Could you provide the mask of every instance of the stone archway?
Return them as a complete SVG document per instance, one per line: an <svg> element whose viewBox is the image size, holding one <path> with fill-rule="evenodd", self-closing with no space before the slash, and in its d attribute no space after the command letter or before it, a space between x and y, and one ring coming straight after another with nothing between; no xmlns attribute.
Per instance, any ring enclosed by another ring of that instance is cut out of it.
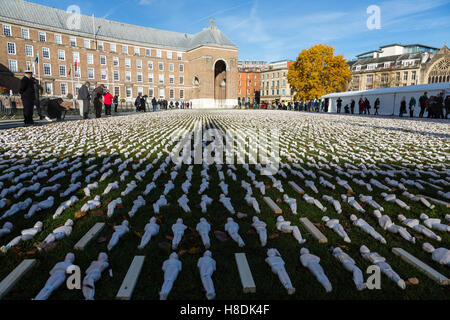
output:
<svg viewBox="0 0 450 320"><path fill-rule="evenodd" d="M224 105L226 101L227 97L227 76L226 78L227 72L227 66L224 60L217 60L214 66L214 97L216 105L220 107Z"/></svg>
<svg viewBox="0 0 450 320"><path fill-rule="evenodd" d="M447 57L442 57L444 58L440 59L433 64L429 70L426 79L428 78L428 83L438 83L445 82L448 78L450 75L450 59Z"/></svg>

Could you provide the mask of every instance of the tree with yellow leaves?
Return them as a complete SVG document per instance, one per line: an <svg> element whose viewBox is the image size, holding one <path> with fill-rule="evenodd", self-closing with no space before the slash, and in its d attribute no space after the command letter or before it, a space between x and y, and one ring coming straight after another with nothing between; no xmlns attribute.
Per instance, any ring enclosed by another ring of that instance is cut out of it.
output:
<svg viewBox="0 0 450 320"><path fill-rule="evenodd" d="M295 99L304 101L319 98L324 95L330 93L344 91L351 78L351 72L347 63L342 55L334 56L334 47L326 45L318 44L306 50L302 50L297 59L289 68L287 77L292 90L295 94Z"/></svg>

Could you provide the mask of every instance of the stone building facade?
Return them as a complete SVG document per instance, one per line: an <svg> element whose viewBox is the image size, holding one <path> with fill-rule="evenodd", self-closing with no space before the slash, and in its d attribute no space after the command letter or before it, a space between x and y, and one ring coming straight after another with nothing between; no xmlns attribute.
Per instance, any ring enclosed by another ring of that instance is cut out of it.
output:
<svg viewBox="0 0 450 320"><path fill-rule="evenodd" d="M261 102L270 104L276 102L276 103L293 101L293 93L290 87L287 77L288 72L289 68L294 62L285 60L271 63L261 72Z"/></svg>
<svg viewBox="0 0 450 320"><path fill-rule="evenodd" d="M30 3L20 0L2 0L0 15L0 62L20 79L27 70L32 69L44 88L47 95L58 96L77 95L77 90L86 81L90 81L92 88L102 83L113 93L117 93L121 99L132 102L139 93L160 99L184 101L191 101L194 108L216 108L233 107L237 105L238 48L213 24L196 34L186 34L131 25L64 11ZM79 19L79 25L71 25L74 19Z"/></svg>
<svg viewBox="0 0 450 320"><path fill-rule="evenodd" d="M240 61L238 64L238 101L241 105L258 103L259 104L261 100L261 73L265 68L267 64L263 61Z"/></svg>

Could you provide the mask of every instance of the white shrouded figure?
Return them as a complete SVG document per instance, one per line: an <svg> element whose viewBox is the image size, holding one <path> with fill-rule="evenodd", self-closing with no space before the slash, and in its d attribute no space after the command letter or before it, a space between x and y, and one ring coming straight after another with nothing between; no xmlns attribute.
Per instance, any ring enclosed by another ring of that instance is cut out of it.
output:
<svg viewBox="0 0 450 320"><path fill-rule="evenodd" d="M367 247L363 245L360 249L361 254L364 259L369 261L380 268L381 272L386 275L386 276L397 284L400 288L405 289L406 287L405 281L398 275L386 261L387 260L376 252L371 252Z"/></svg>
<svg viewBox="0 0 450 320"><path fill-rule="evenodd" d="M156 217L152 217L149 222L144 228L144 233L141 239L140 246L139 244L138 249L143 250L147 244L151 241L151 238L159 233L160 227L157 223L157 219Z"/></svg>
<svg viewBox="0 0 450 320"><path fill-rule="evenodd" d="M318 194L318 190L315 185L313 181L308 180L304 180L306 181L304 182L306 187L310 188L314 193Z"/></svg>
<svg viewBox="0 0 450 320"><path fill-rule="evenodd" d="M114 212L118 205L122 204L122 200L120 197L110 202L107 207L107 216L110 217L114 214Z"/></svg>
<svg viewBox="0 0 450 320"><path fill-rule="evenodd" d="M25 241L31 240L33 237L42 231L43 223L39 220L34 226L33 228L26 229L21 231L21 235L16 237L13 239L7 244L1 247L0 250L1 252L5 253L10 249L15 246L17 246L20 242ZM0 229L0 233L1 235L1 231Z"/></svg>
<svg viewBox="0 0 450 320"><path fill-rule="evenodd" d="M331 229L341 237L345 242L350 243L351 243L351 241L343 227L340 223L338 219L330 219L329 217L325 216L322 219L323 222L325 222L326 226Z"/></svg>
<svg viewBox="0 0 450 320"><path fill-rule="evenodd" d="M219 185L219 186L221 189L223 193L223 194L228 195L228 186L224 181L220 181L222 182Z"/></svg>
<svg viewBox="0 0 450 320"><path fill-rule="evenodd" d="M135 181L134 180L132 181L131 182L127 184L127 188L121 193L121 196L126 196L132 192L133 190L137 188L137 185Z"/></svg>
<svg viewBox="0 0 450 320"><path fill-rule="evenodd" d="M423 196L410 194L410 193L406 191L402 193L403 196L411 200L411 201L420 202L428 208L431 209L431 210L435 208L435 205L433 205Z"/></svg>
<svg viewBox="0 0 450 320"><path fill-rule="evenodd" d="M391 178L387 177L385 179L386 183L390 185L403 191L407 190L406 189L406 188L403 184L398 182L398 181L390 179Z"/></svg>
<svg viewBox="0 0 450 320"><path fill-rule="evenodd" d="M216 295L215 292L214 284L212 280L212 276L216 269L216 261L212 258L212 254L208 249L204 254L198 261L197 266L199 270L200 275L203 286L206 292L206 296L208 300L214 299Z"/></svg>
<svg viewBox="0 0 450 320"><path fill-rule="evenodd" d="M341 262L345 269L353 274L353 280L357 288L357 290L361 291L367 288L367 286L364 282L363 274L360 268L357 267L355 261L347 254L343 252L341 248L338 247L333 249L332 254L339 262Z"/></svg>
<svg viewBox="0 0 450 320"><path fill-rule="evenodd" d="M432 239L436 240L440 242L442 240L440 236L436 235L433 231L424 226L419 223L421 222L417 219L408 219L403 215L398 215L398 220L404 225L411 228L415 231L424 235Z"/></svg>
<svg viewBox="0 0 450 320"><path fill-rule="evenodd" d="M6 222L0 230L0 238L5 235L10 234L13 228L13 224L10 222Z"/></svg>
<svg viewBox="0 0 450 320"><path fill-rule="evenodd" d="M271 268L272 272L278 276L280 281L287 291L289 295L295 294L295 289L292 284L288 274L287 273L285 267L285 263L281 257L281 256L277 249L268 249L267 253L267 257L265 261Z"/></svg>
<svg viewBox="0 0 450 320"><path fill-rule="evenodd" d="M164 272L164 282L162 286L160 293L159 291L160 296L160 300L167 300L167 298L179 273L182 269L182 264L178 257L177 253L172 253L169 258L169 259L164 261L162 268Z"/></svg>
<svg viewBox="0 0 450 320"><path fill-rule="evenodd" d="M446 266L450 267L450 250L449 250L445 248L440 248L436 249L429 243L424 243L422 248L425 251L432 254L432 259L436 262L445 266Z"/></svg>
<svg viewBox="0 0 450 320"><path fill-rule="evenodd" d="M225 225L225 230L230 236L234 241L238 243L239 247L243 247L246 245L245 244L238 232L239 230L239 225L235 222L234 222L233 218L229 217L228 219L227 217L227 222Z"/></svg>
<svg viewBox="0 0 450 320"><path fill-rule="evenodd" d="M320 175L319 180L320 185L321 185L330 189L335 190L335 185L334 185L330 182L325 179L321 176Z"/></svg>
<svg viewBox="0 0 450 320"><path fill-rule="evenodd" d="M69 236L72 232L74 222L70 219L68 219L63 226L57 228L53 230L53 232L48 235L41 244L41 247L56 241Z"/></svg>
<svg viewBox="0 0 450 320"><path fill-rule="evenodd" d="M31 198L27 198L27 199L21 202L14 204L1 216L0 220L4 219L8 217L12 216L18 212L23 211L21 210L26 210L32 203L33 202Z"/></svg>
<svg viewBox="0 0 450 320"><path fill-rule="evenodd" d="M323 200L328 202L328 203L332 204L334 208L338 215L342 213L342 208L340 202L332 197L331 196L323 195L322 198Z"/></svg>
<svg viewBox="0 0 450 320"><path fill-rule="evenodd" d="M376 187L383 190L387 191L391 191L391 189L377 180L372 178L369 182Z"/></svg>
<svg viewBox="0 0 450 320"><path fill-rule="evenodd" d="M53 216L53 219L55 219L59 217L65 210L71 207L80 200L76 196L72 196L70 199L62 203L57 209Z"/></svg>
<svg viewBox="0 0 450 320"><path fill-rule="evenodd" d="M256 198L252 197L250 193L247 193L245 197L245 199L248 205L251 206L252 206L256 213L261 213L258 202L257 202Z"/></svg>
<svg viewBox="0 0 450 320"><path fill-rule="evenodd" d="M112 183L109 183L105 190L104 189L103 195L107 195L108 194L113 190L115 190L119 188L119 183L120 182L116 181Z"/></svg>
<svg viewBox="0 0 450 320"><path fill-rule="evenodd" d="M450 226L445 224L443 224L441 223L441 219L433 218L428 217L425 213L423 213L420 215L420 219L423 220L424 225L429 228L435 230L443 232L450 232Z"/></svg>
<svg viewBox="0 0 450 320"><path fill-rule="evenodd" d="M266 230L267 224L263 221L262 221L256 216L255 215L252 219L253 223L252 222L252 227L255 229L259 237L262 247L265 247L267 243L267 228Z"/></svg>
<svg viewBox="0 0 450 320"><path fill-rule="evenodd" d="M219 200L224 206L231 214L235 214L235 212L234 208L231 203L231 199L227 197L223 194L221 194Z"/></svg>
<svg viewBox="0 0 450 320"><path fill-rule="evenodd" d="M375 210L373 214L378 220L379 225L385 230L386 230L392 233L397 234L398 233L401 237L410 242L414 244L415 242L415 238L408 232L406 228L397 225L393 223L390 217L386 215L382 215L380 211L376 210Z"/></svg>
<svg viewBox="0 0 450 320"><path fill-rule="evenodd" d="M36 212L47 209L51 208L54 204L54 198L53 196L49 196L48 199L33 205L32 206L28 212L24 217L27 219L31 218Z"/></svg>
<svg viewBox="0 0 450 320"><path fill-rule="evenodd" d="M115 226L114 225L114 230L115 230L107 246L108 251L111 251L117 244L120 238L124 235L129 232L129 222L126 220L124 220L121 225Z"/></svg>
<svg viewBox="0 0 450 320"><path fill-rule="evenodd" d="M180 207L182 208L184 212L189 213L191 212L191 210L188 204L189 203L189 199L186 194L183 194L177 201Z"/></svg>
<svg viewBox="0 0 450 320"><path fill-rule="evenodd" d="M200 222L197 224L196 229L199 234L206 249L209 249L210 247L210 242L209 233L211 229L211 225L209 224L205 218L200 218Z"/></svg>
<svg viewBox="0 0 450 320"><path fill-rule="evenodd" d="M332 292L332 286L329 280L325 274L323 269L320 264L320 259L318 256L311 254L307 248L302 248L300 251L300 260L302 265L310 270L319 282L325 288L326 292Z"/></svg>
<svg viewBox="0 0 450 320"><path fill-rule="evenodd" d="M155 213L158 214L160 213L160 208L168 205L168 203L164 195L161 195L159 199L153 204L153 208Z"/></svg>
<svg viewBox="0 0 450 320"><path fill-rule="evenodd" d="M176 222L172 227L173 234L172 247L173 250L176 250L181 241L185 231L187 228L187 226L183 224L183 219L179 218L178 218Z"/></svg>
<svg viewBox="0 0 450 320"><path fill-rule="evenodd" d="M72 253L68 253L65 258L65 260L56 264L49 273L50 273L50 277L47 281L44 287L33 300L46 300L50 297L54 290L58 289L66 280L68 268L74 265L73 263L75 259L75 255Z"/></svg>
<svg viewBox="0 0 450 320"><path fill-rule="evenodd" d="M85 271L86 275L83 280L82 285L82 291L84 296L86 300L94 300L95 292L95 282L100 279L103 271L109 266L107 254L102 252L98 255L98 260L92 262L88 269Z"/></svg>
<svg viewBox="0 0 450 320"><path fill-rule="evenodd" d="M264 182L253 181L253 185L258 189L259 189L262 195L265 195L265 186Z"/></svg>
<svg viewBox="0 0 450 320"><path fill-rule="evenodd" d="M169 192L175 188L175 186L173 182L171 181L173 180L169 180L167 184L166 183L165 188L163 193L164 195L168 195Z"/></svg>
<svg viewBox="0 0 450 320"><path fill-rule="evenodd" d="M448 192L444 193L443 191L439 191L437 192L438 194L439 195L444 198L450 200L450 192Z"/></svg>
<svg viewBox="0 0 450 320"><path fill-rule="evenodd" d="M149 195L152 190L156 188L156 184L153 182L151 182L151 183L147 185L145 191L143 193L144 197L145 196Z"/></svg>
<svg viewBox="0 0 450 320"><path fill-rule="evenodd" d="M365 232L370 235L375 239L383 244L387 243L384 237L383 237L370 225L364 220L360 218L359 220L355 215L351 215L350 219L353 223L354 225L359 227Z"/></svg>
<svg viewBox="0 0 450 320"><path fill-rule="evenodd" d="M294 237L298 242L300 244L306 242L306 239L303 239L300 231L298 227L296 226L291 226L291 222L289 221L285 221L283 216L278 216L277 218L276 227L278 230L284 233L292 233Z"/></svg>
<svg viewBox="0 0 450 320"><path fill-rule="evenodd" d="M293 214L297 214L297 200L294 198L290 198L288 195L284 194L283 197L284 202L288 204Z"/></svg>
<svg viewBox="0 0 450 320"><path fill-rule="evenodd" d="M348 191L352 191L352 189L350 185L349 186L348 181L340 179L339 177L336 177L337 184L344 188Z"/></svg>
<svg viewBox="0 0 450 320"><path fill-rule="evenodd" d="M354 208L359 212L361 213L365 213L366 212L364 208L362 208L360 204L356 201L354 197L350 197L346 195L342 194L341 197L342 201L347 203Z"/></svg>
<svg viewBox="0 0 450 320"><path fill-rule="evenodd" d="M199 188L198 194L200 195L206 190L209 188L209 183L207 179L203 177L202 182L200 186L200 190Z"/></svg>
<svg viewBox="0 0 450 320"><path fill-rule="evenodd" d="M96 183L88 184L83 190L85 194L85 196L90 197L91 195L91 191L97 189L98 189L99 185L98 186L98 182L94 182Z"/></svg>
<svg viewBox="0 0 450 320"><path fill-rule="evenodd" d="M202 195L202 200L200 204L201 210L202 208L202 213L207 213L207 207L212 204L213 200L213 199L206 195Z"/></svg>
<svg viewBox="0 0 450 320"><path fill-rule="evenodd" d="M134 200L132 209L131 210L128 214L131 219L137 212L141 207L145 206L146 202L142 196L137 196L139 197L135 200Z"/></svg>
<svg viewBox="0 0 450 320"><path fill-rule="evenodd" d="M395 203L400 207L403 209L408 210L410 210L410 207L405 203L399 199L398 200L395 194L388 194L383 192L381 195L384 199L384 200L388 202Z"/></svg>
<svg viewBox="0 0 450 320"><path fill-rule="evenodd" d="M303 199L308 203L312 205L314 205L318 207L322 212L324 212L328 209L322 205L319 200L316 199L312 197L305 193L303 196Z"/></svg>
<svg viewBox="0 0 450 320"><path fill-rule="evenodd" d="M373 200L372 196L366 196L360 193L359 198L361 202L369 205L373 207L373 208L382 212L384 211L384 208L375 201Z"/></svg>
<svg viewBox="0 0 450 320"><path fill-rule="evenodd" d="M86 213L101 206L101 200L100 202L101 197L98 195L92 200L90 200L85 203L80 210L82 212Z"/></svg>

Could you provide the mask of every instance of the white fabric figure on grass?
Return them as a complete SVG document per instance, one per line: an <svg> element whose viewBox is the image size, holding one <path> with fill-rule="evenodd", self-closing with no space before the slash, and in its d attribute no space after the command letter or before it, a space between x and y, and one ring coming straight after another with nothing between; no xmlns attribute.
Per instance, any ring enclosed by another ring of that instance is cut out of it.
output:
<svg viewBox="0 0 450 320"><path fill-rule="evenodd" d="M131 210L128 214L130 218L134 217L134 216L141 207L145 206L146 202L143 197L139 195L137 199L135 200L134 200L132 209Z"/></svg>
<svg viewBox="0 0 450 320"><path fill-rule="evenodd" d="M333 249L332 254L339 262L341 262L345 269L353 274L353 280L355 284L358 291L361 291L367 288L367 286L364 282L363 274L360 268L357 267L354 260L347 254L343 252L341 248L338 247Z"/></svg>
<svg viewBox="0 0 450 320"><path fill-rule="evenodd" d="M438 194L439 195L444 198L450 200L450 192L444 193L443 191L439 191L437 192Z"/></svg>
<svg viewBox="0 0 450 320"><path fill-rule="evenodd" d="M227 222L225 225L225 230L230 236L234 241L238 243L239 247L243 247L246 245L245 244L238 232L239 230L239 225L235 222L234 222L233 218L229 217L231 218L227 218Z"/></svg>
<svg viewBox="0 0 450 320"><path fill-rule="evenodd" d="M308 180L304 180L306 181L304 182L306 187L310 188L314 193L318 194L318 191L313 181Z"/></svg>
<svg viewBox="0 0 450 320"><path fill-rule="evenodd" d="M49 196L48 199L33 205L28 212L24 217L27 219L31 218L35 213L39 211L44 210L51 208L54 204L54 198L53 196Z"/></svg>
<svg viewBox="0 0 450 320"><path fill-rule="evenodd" d="M320 185L321 185L328 188L332 190L335 190L335 185L334 185L330 182L322 177L321 175L319 178L319 181Z"/></svg>
<svg viewBox="0 0 450 320"><path fill-rule="evenodd" d="M107 246L108 251L111 251L117 244L120 238L124 235L129 232L129 222L126 220L124 220L121 225L115 226L114 225L114 230L115 230Z"/></svg>
<svg viewBox="0 0 450 320"><path fill-rule="evenodd" d="M176 222L172 227L173 234L172 247L173 250L176 250L181 241L185 231L187 228L187 226L183 224L183 219L179 218L178 218Z"/></svg>
<svg viewBox="0 0 450 320"><path fill-rule="evenodd" d="M380 255L376 252L371 252L367 247L363 245L360 249L361 254L364 259L369 261L380 268L381 272L386 275L386 276L397 284L400 288L405 289L406 287L405 281L396 273L388 263L386 263L386 259Z"/></svg>
<svg viewBox="0 0 450 320"><path fill-rule="evenodd" d="M159 233L160 227L157 223L157 219L156 217L152 217L149 222L144 228L144 233L141 239L140 245L137 248L141 250L145 248L147 244L151 241L151 238Z"/></svg>
<svg viewBox="0 0 450 320"><path fill-rule="evenodd" d="M435 249L432 245L428 243L424 243L422 248L425 251L432 254L432 260L442 265L450 267L450 250L449 250L445 248L441 248Z"/></svg>
<svg viewBox="0 0 450 320"><path fill-rule="evenodd" d="M126 196L132 192L133 190L137 188L137 185L135 181L134 180L132 181L131 182L127 184L127 188L121 193L121 196Z"/></svg>
<svg viewBox="0 0 450 320"><path fill-rule="evenodd" d="M373 200L372 196L366 196L360 193L359 198L362 203L365 203L373 207L373 208L382 212L384 211L384 208L375 201Z"/></svg>
<svg viewBox="0 0 450 320"><path fill-rule="evenodd" d="M366 233L370 235L375 239L383 244L387 243L384 237L383 237L370 225L364 220L360 218L359 220L355 215L351 215L350 219L353 223L354 225L359 227Z"/></svg>
<svg viewBox="0 0 450 320"><path fill-rule="evenodd" d="M213 201L214 200L206 195L202 195L202 200L200 204L201 210L202 208L202 213L207 213L207 207L212 204Z"/></svg>
<svg viewBox="0 0 450 320"><path fill-rule="evenodd" d="M74 265L73 263L75 259L75 255L72 253L68 253L65 258L65 260L56 264L49 273L50 273L50 277L47 281L44 287L33 300L46 300L50 297L54 290L58 289L66 280L68 274L67 272L68 268Z"/></svg>
<svg viewBox="0 0 450 320"><path fill-rule="evenodd" d="M179 205L183 210L186 213L190 213L191 211L191 210L188 204L189 200L186 194L183 194L177 201Z"/></svg>
<svg viewBox="0 0 450 320"><path fill-rule="evenodd" d="M0 219L1 220L6 218L12 216L18 212L25 210L29 207L32 203L33 202L31 198L27 198L27 199L21 202L14 204L4 213Z"/></svg>
<svg viewBox="0 0 450 320"><path fill-rule="evenodd" d="M57 209L54 215L53 214L53 219L55 219L59 217L65 210L71 207L80 200L76 196L72 196L70 199L62 203Z"/></svg>
<svg viewBox="0 0 450 320"><path fill-rule="evenodd" d="M351 241L343 227L340 223L338 219L330 219L329 217L325 216L322 219L323 222L325 222L326 226L331 229L341 237L345 242L350 243L351 243Z"/></svg>
<svg viewBox="0 0 450 320"><path fill-rule="evenodd" d="M210 242L209 233L211 229L211 225L209 224L205 218L200 218L200 222L197 224L196 229L199 234L206 249L209 249L210 247Z"/></svg>
<svg viewBox="0 0 450 320"><path fill-rule="evenodd" d="M258 202L257 202L256 198L252 197L250 193L247 193L244 199L245 199L248 205L251 206L252 206L256 213L260 214L261 213Z"/></svg>
<svg viewBox="0 0 450 320"><path fill-rule="evenodd" d="M410 207L405 203L399 199L397 199L395 194L388 194L383 192L382 194L381 192L381 196L385 198L383 199L388 202L395 203L400 207L403 209L408 210L410 210Z"/></svg>
<svg viewBox="0 0 450 320"><path fill-rule="evenodd" d="M10 234L13 228L13 224L10 222L6 222L0 230L0 238L4 236L5 235Z"/></svg>
<svg viewBox="0 0 450 320"><path fill-rule="evenodd" d="M234 207L233 207L231 203L231 199L227 197L223 194L221 194L219 200L230 213L234 215L235 213Z"/></svg>
<svg viewBox="0 0 450 320"><path fill-rule="evenodd" d="M63 226L57 228L53 230L53 232L47 236L44 240L38 247L38 249L41 249L47 245L56 241L64 238L70 236L71 232L72 234L73 224L74 224L72 220L68 219Z"/></svg>
<svg viewBox="0 0 450 320"><path fill-rule="evenodd" d="M415 242L415 238L408 232L406 228L397 225L393 223L390 217L386 215L382 215L380 211L376 210L375 210L373 214L378 220L379 225L385 230L386 230L392 233L397 234L398 233L401 237L410 242L414 244Z"/></svg>
<svg viewBox="0 0 450 320"><path fill-rule="evenodd" d="M152 190L156 188L156 184L153 182L151 182L151 183L147 185L145 191L143 193L144 197L145 196L149 195Z"/></svg>
<svg viewBox="0 0 450 320"><path fill-rule="evenodd" d="M122 204L122 200L120 197L110 202L107 207L107 216L110 217L114 214L114 212L118 205Z"/></svg>
<svg viewBox="0 0 450 320"><path fill-rule="evenodd" d="M436 235L433 231L424 226L419 223L421 222L417 219L408 219L403 215L398 215L398 220L404 225L411 228L415 231L424 235L432 239L436 240L440 242L442 240L440 236Z"/></svg>
<svg viewBox="0 0 450 320"><path fill-rule="evenodd" d="M303 196L303 199L308 203L312 205L314 205L318 207L322 212L324 212L328 209L322 205L319 200L316 199L312 197L305 193Z"/></svg>
<svg viewBox="0 0 450 320"><path fill-rule="evenodd" d="M261 182L253 181L253 185L258 189L259 189L262 195L265 195L265 186L264 182Z"/></svg>
<svg viewBox="0 0 450 320"><path fill-rule="evenodd" d="M284 194L283 197L284 202L288 204L293 214L297 215L297 200L294 198L290 198L288 195Z"/></svg>
<svg viewBox="0 0 450 320"><path fill-rule="evenodd" d="M168 205L168 203L164 195L161 195L159 199L153 204L153 208L155 213L158 214L160 213L160 208Z"/></svg>
<svg viewBox="0 0 450 320"><path fill-rule="evenodd" d="M300 231L298 227L296 226L291 226L291 222L289 221L285 221L283 216L278 216L277 218L276 227L278 230L284 233L292 233L294 237L298 242L300 244L306 242L306 239L303 239Z"/></svg>
<svg viewBox="0 0 450 320"><path fill-rule="evenodd" d="M212 276L216 269L216 261L212 258L212 254L208 249L204 254L198 261L197 266L199 270L200 275L203 286L206 292L206 296L208 300L214 299L216 295L215 292L214 284L212 280Z"/></svg>
<svg viewBox="0 0 450 320"><path fill-rule="evenodd" d="M177 253L172 253L169 258L169 259L164 261L162 268L164 272L164 282L162 286L160 293L159 291L160 296L160 300L167 300L167 298L179 273L182 269L182 264L178 257Z"/></svg>
<svg viewBox="0 0 450 320"><path fill-rule="evenodd" d="M113 190L119 189L119 183L120 182L116 181L112 183L109 183L105 190L104 189L103 195L107 195L108 194Z"/></svg>
<svg viewBox="0 0 450 320"><path fill-rule="evenodd" d="M34 236L42 231L43 223L40 221L35 224L33 228L26 229L21 231L21 235L16 237L13 239L7 244L1 247L0 250L1 252L5 253L10 249L15 246L17 246L20 242L25 241L31 240ZM1 231L0 229L0 233L1 235Z"/></svg>
<svg viewBox="0 0 450 320"><path fill-rule="evenodd" d="M99 185L98 186L98 182L94 182L96 183L88 184L83 190L85 194L85 196L90 197L91 195L91 191L97 189L98 189Z"/></svg>
<svg viewBox="0 0 450 320"><path fill-rule="evenodd" d="M173 184L172 180L169 180L167 184L166 183L165 188L163 193L164 195L168 195L169 192L175 188L174 183Z"/></svg>
<svg viewBox="0 0 450 320"><path fill-rule="evenodd" d="M288 274L287 273L285 267L285 263L281 257L281 256L277 249L268 249L267 253L267 257L265 261L271 268L272 272L278 276L280 281L287 291L289 295L295 294L295 289L292 284Z"/></svg>
<svg viewBox="0 0 450 320"><path fill-rule="evenodd" d="M411 200L411 201L420 202L428 208L432 210L433 209L435 208L435 205L432 205L424 196L414 195L409 193L409 192L406 191L402 193L403 196Z"/></svg>
<svg viewBox="0 0 450 320"><path fill-rule="evenodd" d="M326 292L332 292L332 286L324 272L324 271L320 264L320 259L318 256L311 254L307 248L302 248L300 251L300 260L303 266L309 269L313 274L319 282L325 288Z"/></svg>
<svg viewBox="0 0 450 320"><path fill-rule="evenodd" d="M82 285L82 291L84 296L86 300L94 300L95 292L95 282L100 280L103 271L109 266L107 254L102 252L98 255L98 260L92 262L88 269L85 271L86 275L83 280Z"/></svg>
<svg viewBox="0 0 450 320"><path fill-rule="evenodd" d="M258 220L260 219L256 216L255 215L252 219L253 223L252 222L252 226L256 231L259 237L262 247L265 247L267 243L267 228L266 230L267 225L264 221Z"/></svg>
<svg viewBox="0 0 450 320"><path fill-rule="evenodd" d="M86 213L101 206L100 196L98 195L92 200L90 200L85 203L80 210L82 212Z"/></svg>
<svg viewBox="0 0 450 320"><path fill-rule="evenodd" d="M434 218L430 218L424 213L423 212L420 216L420 219L423 220L424 225L429 228L435 230L443 232L450 232L450 226L445 224L443 224L441 223L441 219Z"/></svg>
<svg viewBox="0 0 450 320"><path fill-rule="evenodd" d="M359 212L361 213L365 213L366 212L364 208L362 208L360 204L356 201L354 197L350 197L346 195L342 194L341 197L342 201L347 203L354 208Z"/></svg>
<svg viewBox="0 0 450 320"><path fill-rule="evenodd" d="M334 199L333 197L325 195L323 195L322 198L323 200L328 202L328 203L332 204L334 208L338 215L342 213L342 209L341 205L339 201Z"/></svg>

